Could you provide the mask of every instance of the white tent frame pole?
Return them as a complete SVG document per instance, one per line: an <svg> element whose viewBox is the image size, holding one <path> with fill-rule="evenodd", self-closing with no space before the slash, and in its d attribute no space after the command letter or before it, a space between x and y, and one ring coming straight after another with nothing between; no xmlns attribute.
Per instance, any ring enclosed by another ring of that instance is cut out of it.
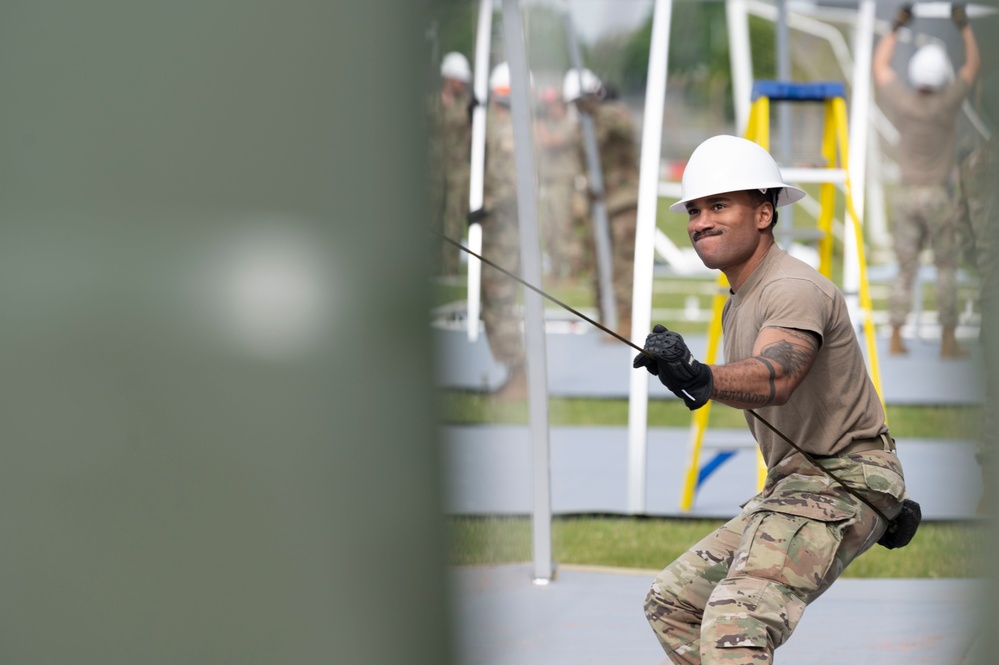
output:
<svg viewBox="0 0 999 665"><path fill-rule="evenodd" d="M489 67L493 4L492 0L480 0L477 30L473 92L477 102L473 110L472 119L469 207L470 212L479 211L483 206L484 194L485 141L486 129ZM469 254L467 266L467 336L470 343L477 341L479 335L481 306L481 261ZM468 246L471 251L481 255L482 249L482 223L474 222L469 225L468 236Z"/></svg>
<svg viewBox="0 0 999 665"><path fill-rule="evenodd" d="M892 238L889 231L886 212L884 185L881 179L882 157L880 148L876 140L869 140L867 148L868 154L866 192L870 203L867 207L865 225L872 246L879 249L890 248L892 244Z"/></svg>
<svg viewBox="0 0 999 665"><path fill-rule="evenodd" d="M862 0L859 4L857 21L854 39L854 66L849 119L849 152L847 168L850 178L851 188L850 192L860 227L864 227L867 146L869 133L872 75L872 59L876 9L874 0ZM844 249L843 288L854 325L859 323L859 303L860 271L856 235L847 231L844 235Z"/></svg>
<svg viewBox="0 0 999 665"><path fill-rule="evenodd" d="M730 64L732 75L736 130L735 135L744 135L747 129L751 103L752 71L752 61L747 4L745 0L726 0L726 18L730 44Z"/></svg>
<svg viewBox="0 0 999 665"><path fill-rule="evenodd" d="M549 429L547 405L547 372L543 302L542 297L532 290L524 290L525 319L525 345L527 367L529 423L532 445L533 509L532 532L534 572L534 584L549 584L553 577L551 525L552 517ZM510 72L511 95L517 187L517 199L522 275L528 284L541 284L541 255L537 217L537 202L531 109L530 77L519 0L503 0L503 32Z"/></svg>
<svg viewBox="0 0 999 665"><path fill-rule="evenodd" d="M631 338L636 341L642 340L651 327L653 269L664 107L667 78L667 64L672 4L671 0L656 0L654 8L642 137L633 284L632 323ZM646 506L647 450L647 424L649 377L646 371L630 371L628 447L628 512L634 514L644 513ZM631 356L629 349L627 358L621 359L626 362Z"/></svg>

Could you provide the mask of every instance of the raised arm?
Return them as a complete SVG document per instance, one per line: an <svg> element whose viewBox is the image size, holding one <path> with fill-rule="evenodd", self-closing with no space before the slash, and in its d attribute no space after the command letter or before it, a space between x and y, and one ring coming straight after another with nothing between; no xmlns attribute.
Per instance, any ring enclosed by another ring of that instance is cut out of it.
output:
<svg viewBox="0 0 999 665"><path fill-rule="evenodd" d="M820 345L818 337L814 333L791 328L770 327L762 330L755 341L752 358L728 364L711 366L713 377L713 386L711 398L736 408L744 409L784 404L803 380L814 363Z"/></svg>
<svg viewBox="0 0 999 665"><path fill-rule="evenodd" d="M877 44L872 57L872 73L876 87L880 88L888 84L894 79L896 75L891 65L891 59L897 43L897 34L893 31L880 39Z"/></svg>
<svg viewBox="0 0 999 665"><path fill-rule="evenodd" d="M897 44L897 31L912 18L912 4L905 4L899 8L894 19L891 32L880 39L876 46L872 59L872 70L875 85L879 88L891 82L896 75L891 65L891 59Z"/></svg>
<svg viewBox="0 0 999 665"><path fill-rule="evenodd" d="M980 70L981 60L978 44L970 25L966 21L962 24L958 23L964 43L965 49L965 62L960 69L958 73L958 77L966 81L970 86L974 85Z"/></svg>

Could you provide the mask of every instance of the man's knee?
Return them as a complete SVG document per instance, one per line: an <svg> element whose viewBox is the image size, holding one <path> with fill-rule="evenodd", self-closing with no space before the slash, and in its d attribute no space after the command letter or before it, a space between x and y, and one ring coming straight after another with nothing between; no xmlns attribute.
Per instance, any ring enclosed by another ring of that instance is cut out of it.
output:
<svg viewBox="0 0 999 665"><path fill-rule="evenodd" d="M646 596L644 606L645 615L650 622L654 623L660 620L663 616L667 616L673 614L677 611L678 606L676 593L668 586L662 584L660 580L656 579L652 584L649 589Z"/></svg>
<svg viewBox="0 0 999 665"><path fill-rule="evenodd" d="M657 638L670 658L675 663L699 663L699 647L702 613L694 598L687 598L689 590L685 586L671 584L660 575L652 584L646 596L644 606L645 614Z"/></svg>
<svg viewBox="0 0 999 665"><path fill-rule="evenodd" d="M758 577L742 576L721 581L705 607L702 634L702 657L707 652L715 652L720 660L743 661L734 654L741 652L753 662L769 662L774 650L788 639L804 612L805 602L783 584ZM705 656L704 662L714 662Z"/></svg>

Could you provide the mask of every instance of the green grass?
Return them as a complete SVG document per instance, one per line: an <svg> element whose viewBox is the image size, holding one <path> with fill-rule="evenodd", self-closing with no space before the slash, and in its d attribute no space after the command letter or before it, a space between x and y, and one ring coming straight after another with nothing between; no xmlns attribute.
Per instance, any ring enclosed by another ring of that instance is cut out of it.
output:
<svg viewBox="0 0 999 665"><path fill-rule="evenodd" d="M661 569L722 522L712 520L611 517L564 517L553 520L552 539L553 557L556 563L641 569L653 571ZM910 545L891 551L877 545L849 566L843 576L863 578L944 578L981 577L985 575L985 543L988 529L981 523L942 523L923 523ZM517 517L459 517L449 519L450 563L455 566L504 564L531 561L531 520Z"/></svg>
<svg viewBox="0 0 999 665"><path fill-rule="evenodd" d="M935 438L971 440L975 437L979 421L980 406L924 406L888 405L887 418L893 435L897 438ZM489 394L461 391L442 391L441 396L441 420L450 424L501 423L508 424L526 424L528 419L527 403L496 403ZM582 399L550 398L549 403L549 421L552 426L626 426L628 421L628 401L624 399ZM691 413L677 400L653 400L649 407L648 427L685 427L691 424ZM743 412L720 404L712 404L709 426L713 428L744 428L746 424Z"/></svg>

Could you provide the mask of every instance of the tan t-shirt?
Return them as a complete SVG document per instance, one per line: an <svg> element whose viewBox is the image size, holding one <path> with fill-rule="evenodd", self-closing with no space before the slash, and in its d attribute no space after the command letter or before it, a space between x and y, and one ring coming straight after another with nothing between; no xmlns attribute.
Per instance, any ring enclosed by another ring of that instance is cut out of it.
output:
<svg viewBox="0 0 999 665"><path fill-rule="evenodd" d="M880 90L882 103L899 132L898 158L903 184L912 185L943 185L947 183L949 175L955 164L956 126L957 113L970 88L964 79L958 78L937 92L927 93L914 90L896 77Z"/></svg>
<svg viewBox="0 0 999 665"><path fill-rule="evenodd" d="M726 363L749 359L759 332L766 327L781 327L809 331L819 335L821 345L814 365L785 405L759 408L754 410L807 452L817 455L834 455L856 439L872 438L887 431L884 412L867 370L861 348L849 317L845 301L837 286L806 264L792 257L775 245L738 291L725 304L722 320ZM789 445L747 413L747 423L760 447L767 466L772 467L794 450Z"/></svg>

